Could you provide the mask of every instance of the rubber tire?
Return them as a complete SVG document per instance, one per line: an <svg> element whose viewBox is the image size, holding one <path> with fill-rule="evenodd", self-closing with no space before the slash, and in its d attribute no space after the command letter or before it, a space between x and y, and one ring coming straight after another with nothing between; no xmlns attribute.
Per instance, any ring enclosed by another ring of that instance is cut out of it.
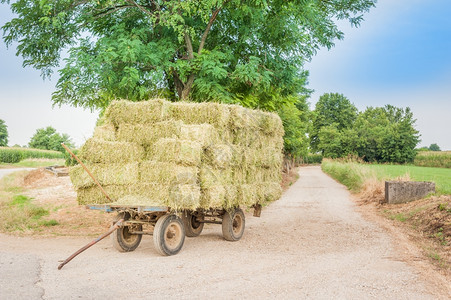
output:
<svg viewBox="0 0 451 300"><path fill-rule="evenodd" d="M185 238L185 231L182 220L177 216L173 214L168 214L159 218L156 223L154 228L153 237L155 247L158 253L164 256L170 256L179 253L183 246Z"/></svg>
<svg viewBox="0 0 451 300"><path fill-rule="evenodd" d="M116 249L120 252L130 252L135 250L139 245L142 239L142 235L138 234L132 235L128 233L129 228L127 225L116 230L111 234L111 238L113 246ZM114 220L114 224L121 219L128 220L131 216L127 213L119 213ZM137 225L136 227L138 231L142 231L142 225Z"/></svg>
<svg viewBox="0 0 451 300"><path fill-rule="evenodd" d="M244 233L245 225L245 217L243 212L240 208L236 208L236 209L230 212L227 210L223 216L222 223L222 230L225 240L230 241L236 241L240 240Z"/></svg>
<svg viewBox="0 0 451 300"><path fill-rule="evenodd" d="M203 229L204 225L204 223L199 222L195 219L200 218L201 218L202 221L204 218L203 216L199 217L197 217L190 212L186 211L182 213L182 220L184 227L185 231L185 235L188 237L196 237L200 235Z"/></svg>

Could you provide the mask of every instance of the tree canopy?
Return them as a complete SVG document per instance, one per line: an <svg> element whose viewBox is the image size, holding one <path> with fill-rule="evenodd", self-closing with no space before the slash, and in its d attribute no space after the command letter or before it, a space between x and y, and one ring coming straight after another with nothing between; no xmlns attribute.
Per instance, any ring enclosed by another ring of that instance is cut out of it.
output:
<svg viewBox="0 0 451 300"><path fill-rule="evenodd" d="M419 132L414 128L415 120L410 108L398 108L391 105L387 105L384 107L368 107L364 112L358 113L357 118L352 122L352 126L349 125L340 127L338 122L333 122L318 128L318 150L326 157L336 158L350 155L354 155L362 158L366 161L404 163L413 161L416 154L415 148L419 141Z"/></svg>
<svg viewBox="0 0 451 300"><path fill-rule="evenodd" d="M28 145L31 148L59 151L65 153L65 149L61 146L61 142L65 144L70 148L74 147L73 143L70 137L66 134L61 134L57 133L56 129L50 126L49 127L37 129L35 134L32 137Z"/></svg>
<svg viewBox="0 0 451 300"><path fill-rule="evenodd" d="M249 1L231 0L205 0L201 1L157 0L148 1L140 0L85 0L19 0L11 4L11 9L18 16L3 26L5 42L10 46L13 41L18 41L17 54L24 58L23 66L31 66L41 71L43 77L49 77L56 68L60 75L53 97L54 104L64 104L92 108L104 108L113 98L123 98L136 101L155 96L162 96L172 99L190 99L196 101L216 101L240 103L246 106L275 111L283 106L282 100L293 100L290 96L304 93L307 75L303 68L304 62L310 59L320 47L332 47L335 40L343 38L343 34L336 25L336 20L346 20L357 26L362 20L362 14L374 6L376 0L253 0ZM65 63L61 68L61 58L66 56Z"/></svg>
<svg viewBox="0 0 451 300"><path fill-rule="evenodd" d="M441 151L440 146L439 148L438 144L434 143L430 145L428 149L428 150L433 151Z"/></svg>
<svg viewBox="0 0 451 300"><path fill-rule="evenodd" d="M6 125L4 120L0 119L0 146L7 146L8 144L8 136L7 125Z"/></svg>
<svg viewBox="0 0 451 300"><path fill-rule="evenodd" d="M344 95L337 93L326 93L320 97L318 102L316 104L312 119L312 129L310 135L310 141L312 150L315 152L320 150L321 138L320 131L324 128L334 131L336 130L340 131L351 127L356 119L358 114L358 110ZM328 143L328 139L325 135L326 140L324 142Z"/></svg>

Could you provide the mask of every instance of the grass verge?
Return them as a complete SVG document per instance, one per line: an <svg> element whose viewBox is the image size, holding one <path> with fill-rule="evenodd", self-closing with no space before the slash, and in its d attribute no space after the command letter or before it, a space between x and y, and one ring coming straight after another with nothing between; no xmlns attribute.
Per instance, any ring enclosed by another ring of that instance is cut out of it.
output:
<svg viewBox="0 0 451 300"><path fill-rule="evenodd" d="M404 180L435 181L437 192L435 196L424 199L402 204L386 204L377 206L378 211L385 217L393 221L394 225L406 228L415 243L424 249L425 255L430 258L432 262L444 270L451 271L451 169L393 165L375 165L363 164L355 161L337 160L323 160L322 169L332 177L346 186L362 200L362 204L375 203L381 203L384 199L384 181L393 179Z"/></svg>
<svg viewBox="0 0 451 300"><path fill-rule="evenodd" d="M23 190L16 182L21 181L27 172L15 172L0 179L0 231L5 232L16 232L37 231L42 227L54 226L59 223L55 220L43 218L49 215L49 210L39 205L35 204L32 198L21 194Z"/></svg>
<svg viewBox="0 0 451 300"><path fill-rule="evenodd" d="M59 166L64 166L65 164L65 160L63 159L47 159L43 158L39 159L39 158L35 159L31 158L32 159L26 159L16 163L0 163L0 169L9 168L18 168L22 167L35 168L45 167L58 165Z"/></svg>

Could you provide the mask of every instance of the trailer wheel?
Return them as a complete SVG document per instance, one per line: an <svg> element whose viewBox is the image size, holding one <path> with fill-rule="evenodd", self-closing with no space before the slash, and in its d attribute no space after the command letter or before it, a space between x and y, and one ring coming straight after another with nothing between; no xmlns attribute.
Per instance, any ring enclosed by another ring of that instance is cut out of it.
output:
<svg viewBox="0 0 451 300"><path fill-rule="evenodd" d="M142 238L142 234L130 234L130 226L124 226L119 228L112 233L111 238L114 248L121 252L128 252L133 251L137 248L140 243ZM114 218L114 223L123 218L126 222L131 216L127 213L120 213ZM142 225L134 225L134 229L138 231L142 231Z"/></svg>
<svg viewBox="0 0 451 300"><path fill-rule="evenodd" d="M229 241L236 241L240 240L243 235L245 227L245 217L243 212L240 208L236 208L236 209L230 212L227 210L223 216L222 223L222 230L224 238Z"/></svg>
<svg viewBox="0 0 451 300"><path fill-rule="evenodd" d="M181 249L184 243L185 237L185 232L184 227L182 221L178 216L172 214L168 214L159 218L156 223L154 229L153 237L154 243L156 249L161 255L168 256L177 254Z"/></svg>
<svg viewBox="0 0 451 300"><path fill-rule="evenodd" d="M197 216L190 212L186 211L187 212L183 212L182 216L183 226L184 224L185 233L187 237L196 237L200 235L203 229L205 223L199 222L204 220L204 216L203 215Z"/></svg>

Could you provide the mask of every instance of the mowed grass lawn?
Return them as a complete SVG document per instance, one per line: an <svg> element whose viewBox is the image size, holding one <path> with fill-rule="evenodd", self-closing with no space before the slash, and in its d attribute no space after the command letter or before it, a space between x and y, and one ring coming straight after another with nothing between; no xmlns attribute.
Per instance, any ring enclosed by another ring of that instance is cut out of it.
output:
<svg viewBox="0 0 451 300"><path fill-rule="evenodd" d="M447 168L441 168L423 167L407 165L382 165L374 164L372 165L366 165L364 166L374 170L377 174L378 178L394 178L408 174L412 180L417 181L432 181L436 183L436 192L440 194L451 195L451 169Z"/></svg>

